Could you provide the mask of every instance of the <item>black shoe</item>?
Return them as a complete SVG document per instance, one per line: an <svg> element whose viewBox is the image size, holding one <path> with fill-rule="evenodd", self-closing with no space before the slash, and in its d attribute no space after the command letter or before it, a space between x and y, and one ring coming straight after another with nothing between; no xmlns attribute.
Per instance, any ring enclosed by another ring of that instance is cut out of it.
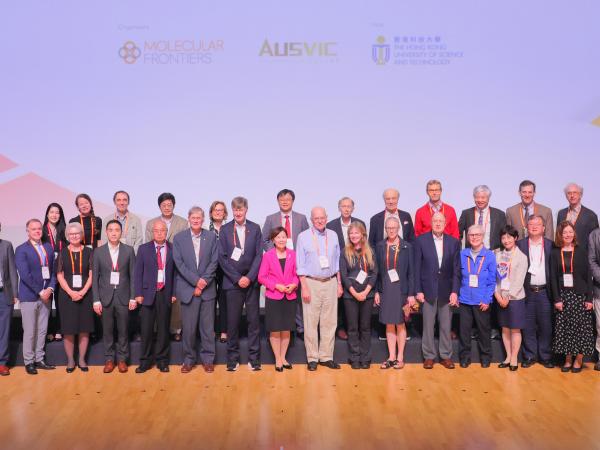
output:
<svg viewBox="0 0 600 450"><path fill-rule="evenodd" d="M77 366L72 366L74 367L66 367L66 373L70 373L69 374L74 372L76 367Z"/></svg>
<svg viewBox="0 0 600 450"><path fill-rule="evenodd" d="M549 360L545 361L541 361L541 365L542 364L544 368L551 369L553 369L555 366L553 362ZM596 369L599 370L600 370L600 369Z"/></svg>
<svg viewBox="0 0 600 450"><path fill-rule="evenodd" d="M293 368L292 364L288 363L289 364L283 364L283 366L282 367L287 370L291 370Z"/></svg>
<svg viewBox="0 0 600 450"><path fill-rule="evenodd" d="M511 371L517 371L518 369L518 365L512 366L511 364L509 367L510 372Z"/></svg>
<svg viewBox="0 0 600 450"><path fill-rule="evenodd" d="M470 366L471 362L470 360L462 360L464 361L460 361L460 367L463 368L468 368Z"/></svg>
<svg viewBox="0 0 600 450"><path fill-rule="evenodd" d="M360 364L360 368L363 369L370 369L370 362L361 362Z"/></svg>
<svg viewBox="0 0 600 450"><path fill-rule="evenodd" d="M330 361L320 362L319 361L319 365L321 365L327 367L331 369L340 369L341 367L341 366L332 360L328 360Z"/></svg>
<svg viewBox="0 0 600 450"><path fill-rule="evenodd" d="M26 372L26 373L30 375L34 375L38 374L38 371L36 369L35 364L31 363L33 364L28 364L25 366Z"/></svg>
<svg viewBox="0 0 600 450"><path fill-rule="evenodd" d="M78 365L79 369L83 372L87 372L89 371L89 367L87 366L83 366L79 364Z"/></svg>
<svg viewBox="0 0 600 450"><path fill-rule="evenodd" d="M359 362L355 361L354 361L350 363L351 368L353 369L357 369L357 370L361 368L361 366Z"/></svg>
<svg viewBox="0 0 600 450"><path fill-rule="evenodd" d="M598 362L594 365L594 370L596 371L600 371L600 361Z"/></svg>
<svg viewBox="0 0 600 450"><path fill-rule="evenodd" d="M283 367L281 367L275 366L275 370L278 372L283 372Z"/></svg>
<svg viewBox="0 0 600 450"><path fill-rule="evenodd" d="M499 368L504 369L502 368L507 368L511 365L508 363L503 362L499 364L498 367Z"/></svg>
<svg viewBox="0 0 600 450"><path fill-rule="evenodd" d="M301 340L304 340L304 332L296 332L296 337Z"/></svg>
<svg viewBox="0 0 600 450"><path fill-rule="evenodd" d="M566 373L571 371L572 370L572 366L562 366L561 368L561 372Z"/></svg>
<svg viewBox="0 0 600 450"><path fill-rule="evenodd" d="M490 361L488 360L484 361L481 361L481 367L484 368L489 368L490 366Z"/></svg>
<svg viewBox="0 0 600 450"><path fill-rule="evenodd" d="M524 359L521 364L522 368L528 368L535 364L537 362L533 359Z"/></svg>
<svg viewBox="0 0 600 450"><path fill-rule="evenodd" d="M232 372L236 371L238 369L239 365L239 363L235 361L230 361L228 362L227 363L226 370Z"/></svg>
<svg viewBox="0 0 600 450"><path fill-rule="evenodd" d="M52 365L47 364L45 361L35 362L35 368L43 370L52 370L56 369L56 367Z"/></svg>
<svg viewBox="0 0 600 450"><path fill-rule="evenodd" d="M141 365L135 369L135 373L140 373L138 374L144 373L150 369L150 367L149 366L145 366Z"/></svg>
<svg viewBox="0 0 600 450"><path fill-rule="evenodd" d="M251 371L259 371L261 370L261 366L260 361L256 360L248 362L248 367L249 367Z"/></svg>
<svg viewBox="0 0 600 450"><path fill-rule="evenodd" d="M313 361L309 362L308 363L308 370L311 371L316 371L317 369L317 362Z"/></svg>
<svg viewBox="0 0 600 450"><path fill-rule="evenodd" d="M574 365L571 370L572 373L580 373L582 370L583 366L578 367L574 367Z"/></svg>
<svg viewBox="0 0 600 450"><path fill-rule="evenodd" d="M157 366L159 370L159 371L163 373L167 373L170 371L169 367L167 363L161 363Z"/></svg>

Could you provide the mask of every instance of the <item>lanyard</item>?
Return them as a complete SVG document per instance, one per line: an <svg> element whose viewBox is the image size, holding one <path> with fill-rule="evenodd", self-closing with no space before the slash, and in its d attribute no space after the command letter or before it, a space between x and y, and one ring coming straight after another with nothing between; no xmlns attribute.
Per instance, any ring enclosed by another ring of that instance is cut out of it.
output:
<svg viewBox="0 0 600 450"><path fill-rule="evenodd" d="M509 277L510 276L512 264L512 260L514 255L515 250L513 247L513 249L510 253L510 257L508 262L508 266L507 277ZM478 269L481 270L481 269L482 268ZM505 253L507 253L506 251ZM478 273L479 275L479 272Z"/></svg>
<svg viewBox="0 0 600 450"><path fill-rule="evenodd" d="M37 245L37 246L30 242L31 244L34 248L39 258L41 266L48 266L48 257L45 249L43 245L39 244ZM37 249L38 246L41 248L43 255L39 252L38 247Z"/></svg>
<svg viewBox="0 0 600 450"><path fill-rule="evenodd" d="M574 269L573 265L575 249L574 247L571 253L570 268L570 273L573 274L573 269ZM561 251L561 258L562 268L563 274L566 273L565 263L564 256L564 252L562 248Z"/></svg>
<svg viewBox="0 0 600 450"><path fill-rule="evenodd" d="M54 251L56 249L54 237L52 232L50 224L48 222L47 227L48 234L50 241L51 245ZM58 231L56 232L58 233ZM58 234L57 235L58 238Z"/></svg>
<svg viewBox="0 0 600 450"><path fill-rule="evenodd" d="M82 275L82 265L83 255L83 251L81 248L79 251L79 275ZM70 248L69 249L69 253L72 265L72 271L74 275L75 273L75 267L73 254Z"/></svg>
<svg viewBox="0 0 600 450"><path fill-rule="evenodd" d="M237 231L236 227L237 227L236 223L234 223L233 230L233 241L234 247L237 247L237 241L236 237ZM240 243L240 248L244 249L241 247L241 241ZM244 233L245 231L245 224L244 227Z"/></svg>
<svg viewBox="0 0 600 450"><path fill-rule="evenodd" d="M527 227L525 221L525 219L522 205L520 205L520 217L523 229L526 229ZM534 202L533 204L534 210L534 215L537 215L537 206ZM527 210L529 207L528 205Z"/></svg>
<svg viewBox="0 0 600 450"><path fill-rule="evenodd" d="M444 215L445 215L444 210L445 212L445 204L442 203L440 211L435 211L434 208L432 208L431 204L428 205L430 210L431 215L432 217L435 212L440 212Z"/></svg>
<svg viewBox="0 0 600 450"><path fill-rule="evenodd" d="M577 213L574 220L573 219L572 224L574 227L576 223L581 212L581 207L580 209ZM568 218L569 216L570 210L568 210L567 213L566 217Z"/></svg>
<svg viewBox="0 0 600 450"><path fill-rule="evenodd" d="M94 242L95 226L95 218L92 216L87 216L90 217L91 229L91 240L90 244L93 246ZM84 229L83 236L83 244L86 245L85 233L85 229L84 225L83 216L80 215L80 221L83 231Z"/></svg>
<svg viewBox="0 0 600 450"><path fill-rule="evenodd" d="M541 246L540 244L541 250L540 254L539 267L540 265L541 267L544 256L544 242L542 237ZM529 255L531 259L531 241L532 240L528 239L528 245Z"/></svg>
<svg viewBox="0 0 600 450"><path fill-rule="evenodd" d="M128 212L125 216L125 224L123 228L123 236L126 236L128 227L129 216ZM118 218L117 213L115 213L115 220L118 220L120 223L120 221Z"/></svg>
<svg viewBox="0 0 600 450"><path fill-rule="evenodd" d="M483 228L484 226L484 231L488 229L487 228L490 216L490 211L488 208L487 213L485 216L484 223ZM475 208L474 211L474 223L478 223L477 216L477 212L478 208ZM484 213L481 210L479 213L480 215Z"/></svg>
<svg viewBox="0 0 600 450"><path fill-rule="evenodd" d="M394 245L387 242L386 245L386 266L388 271L390 270L389 265L389 250L391 245ZM398 239L398 242L394 257L394 263L393 268L396 269L397 265L397 261L398 255L400 251L400 243Z"/></svg>
<svg viewBox="0 0 600 450"><path fill-rule="evenodd" d="M479 275L482 269L483 264L485 259L485 256L483 256L480 262L479 267L476 274ZM469 274L471 274L471 264L470 266L471 257L469 256L467 256L467 269Z"/></svg>
<svg viewBox="0 0 600 450"><path fill-rule="evenodd" d="M118 254L119 248L117 245L117 257L115 263L112 262L113 261L112 254L112 250L109 245L109 252L111 259L112 270L115 272L119 270L118 267ZM108 245L110 244L106 244Z"/></svg>
<svg viewBox="0 0 600 450"><path fill-rule="evenodd" d="M313 228L311 228L313 243L317 253L317 256L320 257L320 251L318 243L317 236L316 236ZM325 230L325 256L328 257L328 237L327 230Z"/></svg>

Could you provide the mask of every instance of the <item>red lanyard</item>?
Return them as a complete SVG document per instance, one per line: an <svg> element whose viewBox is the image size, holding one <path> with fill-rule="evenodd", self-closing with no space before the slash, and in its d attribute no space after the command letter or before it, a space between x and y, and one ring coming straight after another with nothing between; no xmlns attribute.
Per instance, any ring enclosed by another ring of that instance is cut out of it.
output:
<svg viewBox="0 0 600 450"><path fill-rule="evenodd" d="M543 237L541 243L541 248L539 265L540 265L541 267L544 256L544 244ZM530 257L531 259L531 241L532 240L528 239L528 248Z"/></svg>
<svg viewBox="0 0 600 450"><path fill-rule="evenodd" d="M562 268L563 274L566 273L565 263L564 256L564 252L562 248L561 251L561 258ZM574 247L571 253L570 268L570 273L573 274L573 265L575 249Z"/></svg>
<svg viewBox="0 0 600 450"><path fill-rule="evenodd" d="M128 227L129 216L128 212L125 216L126 220L125 222L125 226L123 228L123 236L126 236ZM120 221L118 218L118 216L116 212L115 214L115 220L118 220L120 223Z"/></svg>
<svg viewBox="0 0 600 450"><path fill-rule="evenodd" d="M317 238L316 236L313 228L311 228L311 229L313 240L314 245L316 249L317 254L320 258L320 251ZM326 228L325 231L325 256L328 256L328 236Z"/></svg>
<svg viewBox="0 0 600 450"><path fill-rule="evenodd" d="M524 215L523 208L521 204L520 206L520 217L523 229L526 229L526 225ZM537 207L534 202L533 204L534 210L534 215L537 215ZM529 207L530 206L527 206L527 210Z"/></svg>
<svg viewBox="0 0 600 450"><path fill-rule="evenodd" d="M233 230L233 243L234 247L237 247L237 241L236 237L237 231L236 226L237 226L235 222L234 221ZM245 224L244 227L244 232L245 230ZM240 248L241 246L241 241L240 243Z"/></svg>
<svg viewBox="0 0 600 450"><path fill-rule="evenodd" d="M42 259L42 255L34 244L30 242L31 244L34 248L40 260L40 264L43 266L48 266L48 257L45 249L43 245L44 244L38 244L41 249L43 254L43 258Z"/></svg>
<svg viewBox="0 0 600 450"><path fill-rule="evenodd" d="M485 256L483 256L479 265L479 267L477 271L477 275L479 275L482 269L483 264L485 259ZM470 263L471 257L469 256L467 256L467 265L468 273L471 274L471 267Z"/></svg>
<svg viewBox="0 0 600 450"><path fill-rule="evenodd" d="M82 265L83 255L83 251L84 250L80 249L79 254L79 275L82 275ZM70 248L69 247L69 252L72 265L72 271L74 275L75 273L75 267L73 254Z"/></svg>
<svg viewBox="0 0 600 450"><path fill-rule="evenodd" d="M119 270L118 267L118 252L117 255L117 260L113 265L112 260L112 253L109 245L109 252L111 259L112 270L115 272ZM118 245L117 247L117 251L119 249ZM110 244L106 244L108 245Z"/></svg>
<svg viewBox="0 0 600 450"><path fill-rule="evenodd" d="M390 270L389 265L389 250L391 245L394 245L389 243L388 241L386 244L386 266L388 271ZM398 239L398 242L394 257L394 263L393 268L396 269L397 265L397 261L398 255L400 251L400 243Z"/></svg>
<svg viewBox="0 0 600 450"><path fill-rule="evenodd" d="M95 218L92 216L87 216L90 217L91 229L91 243L90 243L93 247L94 242L95 224ZM84 231L83 234L83 242L84 246L86 244L85 233L85 229L83 220L83 216L80 215L80 222Z"/></svg>

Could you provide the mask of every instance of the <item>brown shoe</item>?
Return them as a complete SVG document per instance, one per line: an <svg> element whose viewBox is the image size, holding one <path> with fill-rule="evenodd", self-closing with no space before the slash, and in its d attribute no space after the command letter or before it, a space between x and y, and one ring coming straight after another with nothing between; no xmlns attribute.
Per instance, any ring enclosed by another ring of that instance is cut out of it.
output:
<svg viewBox="0 0 600 450"><path fill-rule="evenodd" d="M181 373L188 373L192 371L193 370L193 366L192 365L184 364L181 367Z"/></svg>
<svg viewBox="0 0 600 450"><path fill-rule="evenodd" d="M114 361L110 360L105 361L105 365L103 371L105 373L110 373L114 370L115 366Z"/></svg>
<svg viewBox="0 0 600 450"><path fill-rule="evenodd" d="M337 333L337 337L342 340L346 340L348 339L348 335L346 331L342 328L340 328Z"/></svg>
<svg viewBox="0 0 600 450"><path fill-rule="evenodd" d="M118 364L118 369L120 373L125 373L128 371L128 367L126 362L124 361L119 361Z"/></svg>
<svg viewBox="0 0 600 450"><path fill-rule="evenodd" d="M428 369L432 369L434 365L434 360L432 359L425 359L423 364L423 368Z"/></svg>
<svg viewBox="0 0 600 450"><path fill-rule="evenodd" d="M441 365L447 369L453 369L456 367L451 359L442 359L440 363Z"/></svg>
<svg viewBox="0 0 600 450"><path fill-rule="evenodd" d="M4 365L0 365L0 376L6 376L10 375L10 371L8 367Z"/></svg>
<svg viewBox="0 0 600 450"><path fill-rule="evenodd" d="M208 373L213 373L214 371L214 365L212 364L204 364L203 367L205 372Z"/></svg>

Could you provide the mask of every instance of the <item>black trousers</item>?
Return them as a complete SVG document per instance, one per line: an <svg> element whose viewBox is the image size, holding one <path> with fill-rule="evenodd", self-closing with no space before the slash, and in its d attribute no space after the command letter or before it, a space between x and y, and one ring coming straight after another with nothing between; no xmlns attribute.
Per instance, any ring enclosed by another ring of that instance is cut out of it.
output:
<svg viewBox="0 0 600 450"><path fill-rule="evenodd" d="M216 272L215 276L216 286L216 292L215 313L215 317L218 317L218 320L215 320L216 325L215 333L227 333L227 306L224 292L222 286L224 274L221 268L219 267ZM218 305L218 316L216 310Z"/></svg>
<svg viewBox="0 0 600 450"><path fill-rule="evenodd" d="M140 366L150 367L154 360L158 363L168 363L169 359L170 340L169 339L170 331L171 303L170 299L165 297L164 289L155 293L154 304L147 306L142 304L140 308L141 330L141 343ZM154 348L153 344L154 329L156 324L156 343Z"/></svg>
<svg viewBox="0 0 600 450"><path fill-rule="evenodd" d="M471 340L473 323L474 321L478 332L478 341L480 357L480 361L490 361L492 357L491 334L490 315L491 307L485 311L481 311L479 305L472 305L460 304L459 309L460 318L459 339L460 344L459 355L460 361L471 361Z"/></svg>
<svg viewBox="0 0 600 450"><path fill-rule="evenodd" d="M337 328L339 329L343 329L347 330L349 326L347 322L347 315L345 311L345 305L346 305L345 301L339 301L338 304L338 324Z"/></svg>
<svg viewBox="0 0 600 450"><path fill-rule="evenodd" d="M373 299L367 299L362 303L353 298L345 298L338 305L344 304L348 337L349 357L349 362L364 362L369 363L371 359L370 349L371 345L371 321L373 305Z"/></svg>
<svg viewBox="0 0 600 450"><path fill-rule="evenodd" d="M235 362L240 362L239 335L239 330L243 309L245 304L248 331L248 357L249 361L260 360L260 342L259 337L260 333L259 320L259 284L253 283L247 288L243 289L238 287L224 291L227 305L227 328L228 340L227 347L228 361Z"/></svg>
<svg viewBox="0 0 600 450"><path fill-rule="evenodd" d="M114 299L109 306L104 306L101 317L103 330L103 340L105 352L105 360L115 360L115 347L117 360L127 362L130 355L129 338L128 333L129 315L129 311L128 307L117 303ZM117 342L115 346L115 327L117 332Z"/></svg>

